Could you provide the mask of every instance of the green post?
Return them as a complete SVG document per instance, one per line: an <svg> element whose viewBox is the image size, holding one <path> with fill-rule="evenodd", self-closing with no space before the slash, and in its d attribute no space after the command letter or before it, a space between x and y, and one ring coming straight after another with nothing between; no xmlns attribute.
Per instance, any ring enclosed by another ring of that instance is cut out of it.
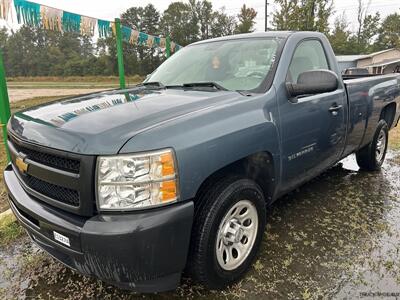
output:
<svg viewBox="0 0 400 300"><path fill-rule="evenodd" d="M118 66L119 74L120 86L121 90L126 88L125 73L124 69L123 52L123 44L121 26L121 22L119 18L115 19L116 34L117 52Z"/></svg>
<svg viewBox="0 0 400 300"><path fill-rule="evenodd" d="M10 109L8 93L6 79L5 74L5 70L2 52L0 51L0 124L2 131L3 139L7 157L8 161L10 161L10 155L7 146L7 123L10 117Z"/></svg>
<svg viewBox="0 0 400 300"><path fill-rule="evenodd" d="M169 36L167 36L166 39L166 56L168 59L171 55L171 40Z"/></svg>

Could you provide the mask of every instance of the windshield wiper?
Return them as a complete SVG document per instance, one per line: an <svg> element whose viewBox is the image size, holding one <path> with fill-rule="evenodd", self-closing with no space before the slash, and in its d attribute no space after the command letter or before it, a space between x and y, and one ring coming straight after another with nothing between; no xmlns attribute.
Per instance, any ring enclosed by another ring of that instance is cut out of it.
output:
<svg viewBox="0 0 400 300"><path fill-rule="evenodd" d="M147 88L152 88L163 89L167 88L160 82L145 82L140 85L143 86Z"/></svg>
<svg viewBox="0 0 400 300"><path fill-rule="evenodd" d="M164 87L166 87L166 89L182 89L185 87L182 85L168 85Z"/></svg>
<svg viewBox="0 0 400 300"><path fill-rule="evenodd" d="M204 87L212 88L223 91L228 91L228 89L227 89L215 82L197 82L193 83L187 83L183 84L183 87L189 88Z"/></svg>
<svg viewBox="0 0 400 300"><path fill-rule="evenodd" d="M182 85L168 85L164 87L168 89L181 88L187 88L206 87L210 87L219 90L226 91L230 91L230 90L225 88L219 84L214 82L200 82L196 83L186 83ZM244 90L236 90L234 91L244 96L249 97L253 95L249 92Z"/></svg>
<svg viewBox="0 0 400 300"><path fill-rule="evenodd" d="M253 95L251 93L245 90L237 90L235 91L243 96L250 97Z"/></svg>

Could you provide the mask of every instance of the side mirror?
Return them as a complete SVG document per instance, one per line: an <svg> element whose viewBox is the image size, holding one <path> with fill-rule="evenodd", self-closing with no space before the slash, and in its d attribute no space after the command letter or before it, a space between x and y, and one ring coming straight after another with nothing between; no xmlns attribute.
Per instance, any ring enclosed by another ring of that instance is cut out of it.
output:
<svg viewBox="0 0 400 300"><path fill-rule="evenodd" d="M329 70L310 70L312 71L307 71L300 74L296 83L287 82L286 85L288 92L290 96L295 97L302 95L311 95L330 92L335 91L338 87L339 83L338 77L335 73Z"/></svg>

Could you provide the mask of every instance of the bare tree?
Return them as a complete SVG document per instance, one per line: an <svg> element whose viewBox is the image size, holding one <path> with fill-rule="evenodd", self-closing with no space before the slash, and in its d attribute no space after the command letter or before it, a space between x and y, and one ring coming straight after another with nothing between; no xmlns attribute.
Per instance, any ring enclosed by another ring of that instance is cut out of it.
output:
<svg viewBox="0 0 400 300"><path fill-rule="evenodd" d="M360 45L361 41L362 37L361 37L365 19L368 14L369 9L371 2L371 0L368 0L368 2L364 3L364 0L358 0L357 20L358 21L357 40Z"/></svg>

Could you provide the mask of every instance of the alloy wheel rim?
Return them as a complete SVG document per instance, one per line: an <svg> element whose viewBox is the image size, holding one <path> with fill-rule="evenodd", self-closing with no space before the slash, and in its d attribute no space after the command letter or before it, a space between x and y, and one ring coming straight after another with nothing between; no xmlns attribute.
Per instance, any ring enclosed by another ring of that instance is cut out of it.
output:
<svg viewBox="0 0 400 300"><path fill-rule="evenodd" d="M386 137L384 130L381 130L378 136L378 138L376 148L376 160L380 163L383 159L385 152L387 140Z"/></svg>
<svg viewBox="0 0 400 300"><path fill-rule="evenodd" d="M232 206L222 220L219 227L216 243L216 254L218 262L221 268L228 271L238 268L248 257L254 245L257 236L258 226L258 216L256 207L250 200L241 200Z"/></svg>

